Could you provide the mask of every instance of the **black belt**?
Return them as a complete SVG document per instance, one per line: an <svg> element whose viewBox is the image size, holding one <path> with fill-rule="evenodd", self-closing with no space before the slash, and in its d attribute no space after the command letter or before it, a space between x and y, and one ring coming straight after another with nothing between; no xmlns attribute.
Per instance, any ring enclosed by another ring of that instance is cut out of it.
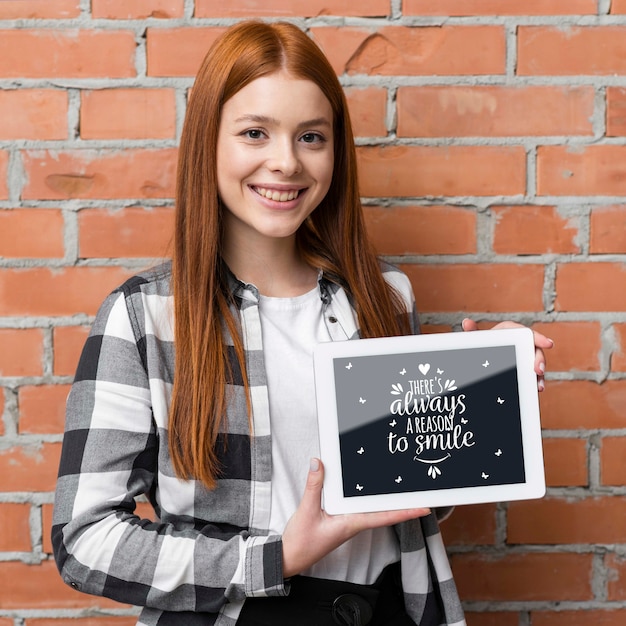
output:
<svg viewBox="0 0 626 626"><path fill-rule="evenodd" d="M406 615L402 594L399 562L387 567L373 585L361 585L339 581L300 576L291 577L291 589L288 596L247 599L237 622L237 626L381 626L385 624L410 625L415 623Z"/></svg>

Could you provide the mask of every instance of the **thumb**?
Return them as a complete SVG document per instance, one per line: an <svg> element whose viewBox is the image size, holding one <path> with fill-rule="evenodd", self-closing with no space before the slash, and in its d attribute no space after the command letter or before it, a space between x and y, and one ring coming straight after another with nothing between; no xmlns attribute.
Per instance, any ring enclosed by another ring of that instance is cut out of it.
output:
<svg viewBox="0 0 626 626"><path fill-rule="evenodd" d="M471 318L464 318L462 322L462 327L464 331L474 331L478 329L478 326L475 321L470 319Z"/></svg>
<svg viewBox="0 0 626 626"><path fill-rule="evenodd" d="M312 512L321 508L321 496L323 484L324 472L323 463L317 458L311 458L309 470L301 505Z"/></svg>

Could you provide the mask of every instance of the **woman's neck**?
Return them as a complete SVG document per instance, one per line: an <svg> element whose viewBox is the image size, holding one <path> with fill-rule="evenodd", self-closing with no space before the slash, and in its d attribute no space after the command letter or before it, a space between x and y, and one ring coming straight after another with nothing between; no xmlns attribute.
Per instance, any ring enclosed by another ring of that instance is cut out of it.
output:
<svg viewBox="0 0 626 626"><path fill-rule="evenodd" d="M225 246L223 257L233 274L241 281L255 285L261 294L270 297L293 297L304 294L316 286L317 278L317 271L303 261L294 243L281 242L284 245L274 245L262 248L257 246L244 250L230 246Z"/></svg>

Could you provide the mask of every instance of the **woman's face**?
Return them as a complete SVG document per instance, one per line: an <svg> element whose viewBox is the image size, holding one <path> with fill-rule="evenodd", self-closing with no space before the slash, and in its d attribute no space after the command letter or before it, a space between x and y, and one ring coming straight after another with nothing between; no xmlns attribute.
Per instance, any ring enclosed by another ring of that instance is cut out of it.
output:
<svg viewBox="0 0 626 626"><path fill-rule="evenodd" d="M217 170L218 192L225 207L224 222L227 239L240 245L253 245L257 242L290 238L326 195L331 183L334 161L333 115L330 103L316 84L311 81L295 78L283 70L254 80L234 95L223 106L217 142Z"/></svg>

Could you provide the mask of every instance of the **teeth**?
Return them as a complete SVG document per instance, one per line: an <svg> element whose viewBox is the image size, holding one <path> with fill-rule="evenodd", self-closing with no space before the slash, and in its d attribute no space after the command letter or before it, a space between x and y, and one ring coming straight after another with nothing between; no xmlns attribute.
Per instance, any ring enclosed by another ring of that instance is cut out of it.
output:
<svg viewBox="0 0 626 626"><path fill-rule="evenodd" d="M280 192L280 191L261 188L257 187L256 190L259 194L268 199L275 201L283 202L295 199L299 194L299 190L293 190Z"/></svg>

